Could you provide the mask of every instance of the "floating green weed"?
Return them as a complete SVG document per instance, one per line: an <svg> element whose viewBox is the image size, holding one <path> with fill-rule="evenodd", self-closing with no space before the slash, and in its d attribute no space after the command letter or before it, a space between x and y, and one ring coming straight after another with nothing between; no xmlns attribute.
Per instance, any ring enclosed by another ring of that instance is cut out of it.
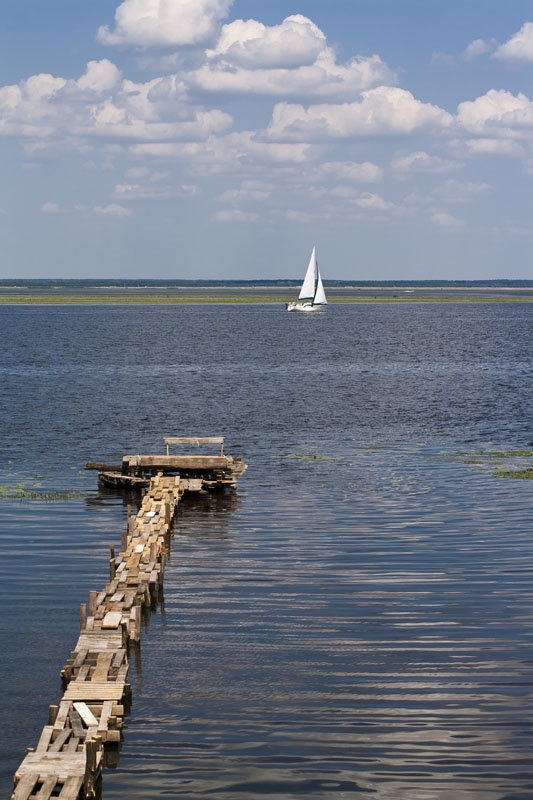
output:
<svg viewBox="0 0 533 800"><path fill-rule="evenodd" d="M533 479L533 467L529 466L519 469L508 469L505 461L512 458L521 459L528 459L533 458L533 449L511 449L509 450L465 451L451 454L448 456L457 462L477 467L490 469L490 474L497 477L527 480Z"/></svg>
<svg viewBox="0 0 533 800"><path fill-rule="evenodd" d="M533 468L528 468L521 470L501 470L491 473L498 477L520 479L533 480Z"/></svg>
<svg viewBox="0 0 533 800"><path fill-rule="evenodd" d="M357 448L360 450L372 451L387 450L391 450L396 449L396 446L392 445L371 445L367 446L362 446Z"/></svg>
<svg viewBox="0 0 533 800"><path fill-rule="evenodd" d="M339 461L343 459L340 457L333 457L318 453L310 454L309 455L293 453L289 453L282 457L286 458L290 458L299 460L304 461L314 461L318 460L323 461Z"/></svg>
<svg viewBox="0 0 533 800"><path fill-rule="evenodd" d="M21 483L13 484L4 483L0 485L0 498L6 499L29 500L38 500L46 502L54 502L80 498L88 496L88 492L71 489L60 490L52 489L42 489L42 483L35 481L29 480Z"/></svg>
<svg viewBox="0 0 533 800"><path fill-rule="evenodd" d="M10 499L29 500L40 500L46 502L54 502L85 497L89 495L87 492L72 490L36 490L17 489L8 493L2 493L3 496Z"/></svg>

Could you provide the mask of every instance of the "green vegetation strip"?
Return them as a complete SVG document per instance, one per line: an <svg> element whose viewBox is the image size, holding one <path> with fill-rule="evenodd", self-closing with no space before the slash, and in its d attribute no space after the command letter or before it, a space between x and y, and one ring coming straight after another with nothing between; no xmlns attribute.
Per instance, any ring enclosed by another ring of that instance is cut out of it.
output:
<svg viewBox="0 0 533 800"><path fill-rule="evenodd" d="M514 458L520 460L533 458L533 449L515 449L513 450L479 451L463 452L452 454L453 459L461 463L469 464L481 467L487 467L491 470L491 474L497 477L527 480L533 480L533 467L523 464L516 465L523 468L511 469L507 469L506 459Z"/></svg>
<svg viewBox="0 0 533 800"><path fill-rule="evenodd" d="M46 502L56 502L71 499L75 499L88 496L88 492L69 489L62 490L39 488L42 485L34 479L29 479L16 484L0 483L0 499L33 500L38 500Z"/></svg>
<svg viewBox="0 0 533 800"><path fill-rule="evenodd" d="M154 295L150 294L130 296L80 294L78 295L18 295L0 296L0 305L186 305L219 304L281 304L294 300L294 296L250 295L204 295L195 297L179 295ZM348 296L330 297L329 302L333 304L380 303L398 303L402 304L421 303L516 303L533 302L532 297L455 297L451 296L437 297L398 297L392 296L384 297L368 296L364 297Z"/></svg>

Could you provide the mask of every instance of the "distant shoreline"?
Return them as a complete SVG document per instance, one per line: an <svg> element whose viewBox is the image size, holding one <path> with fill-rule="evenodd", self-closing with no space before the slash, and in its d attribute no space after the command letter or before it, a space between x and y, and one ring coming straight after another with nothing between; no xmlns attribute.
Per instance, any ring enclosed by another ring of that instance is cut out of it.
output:
<svg viewBox="0 0 533 800"><path fill-rule="evenodd" d="M105 291L126 290L140 291L167 290L210 290L231 289L236 292L252 290L288 291L301 285L301 279L269 279L248 280L244 279L230 280L206 279L189 280L185 279L123 279L25 278L20 277L0 279L0 290L48 291L69 290ZM397 279L393 280L348 280L324 279L324 287L332 289L361 290L387 289L392 290L439 290L454 289L471 290L480 289L523 290L533 290L533 279L520 279L494 278L496 279L448 280L444 279L426 280Z"/></svg>
<svg viewBox="0 0 533 800"><path fill-rule="evenodd" d="M88 295L81 294L77 296L66 296L34 295L14 297L0 296L0 305L35 306L80 306L117 305L238 305L283 304L295 298L291 296L226 296L174 297L153 295L140 297L127 297ZM460 303L533 303L533 297L526 297L448 296L440 297L398 296L365 297L331 297L329 303L333 305L364 304Z"/></svg>

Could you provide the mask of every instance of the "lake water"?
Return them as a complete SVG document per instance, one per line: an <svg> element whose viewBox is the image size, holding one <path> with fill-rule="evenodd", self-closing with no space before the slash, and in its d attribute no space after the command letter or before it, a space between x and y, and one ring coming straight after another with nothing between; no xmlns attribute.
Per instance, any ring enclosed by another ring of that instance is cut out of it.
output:
<svg viewBox="0 0 533 800"><path fill-rule="evenodd" d="M532 305L516 304L336 306L319 316L286 314L281 306L95 307L1 307L0 401L3 421L0 511L1 680L0 789L8 797L14 771L46 722L48 705L60 699L59 672L77 638L80 602L105 583L109 542L119 543L126 512L122 497L96 491L96 475L80 470L86 460L117 460L123 453L159 452L163 435L226 435L228 451L250 464L236 495L182 503L165 578L165 603L144 628L140 652L132 653L133 705L118 766L104 773L105 800L172 798L230 800L371 798L375 800L525 800L533 797L533 658L531 482L502 478L458 453L531 448ZM11 499L16 489L72 491L71 500Z"/></svg>

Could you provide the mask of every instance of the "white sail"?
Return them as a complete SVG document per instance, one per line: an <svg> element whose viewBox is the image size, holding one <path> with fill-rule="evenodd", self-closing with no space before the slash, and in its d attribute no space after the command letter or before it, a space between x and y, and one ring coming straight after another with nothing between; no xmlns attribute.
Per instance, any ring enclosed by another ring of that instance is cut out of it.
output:
<svg viewBox="0 0 533 800"><path fill-rule="evenodd" d="M319 269L317 263L317 277L315 294L313 302L316 305L323 305L327 304L327 301L321 277Z"/></svg>
<svg viewBox="0 0 533 800"><path fill-rule="evenodd" d="M298 299L301 300L305 299L309 300L313 300L315 296L316 282L316 274L318 267L316 260L315 248L314 246Z"/></svg>

